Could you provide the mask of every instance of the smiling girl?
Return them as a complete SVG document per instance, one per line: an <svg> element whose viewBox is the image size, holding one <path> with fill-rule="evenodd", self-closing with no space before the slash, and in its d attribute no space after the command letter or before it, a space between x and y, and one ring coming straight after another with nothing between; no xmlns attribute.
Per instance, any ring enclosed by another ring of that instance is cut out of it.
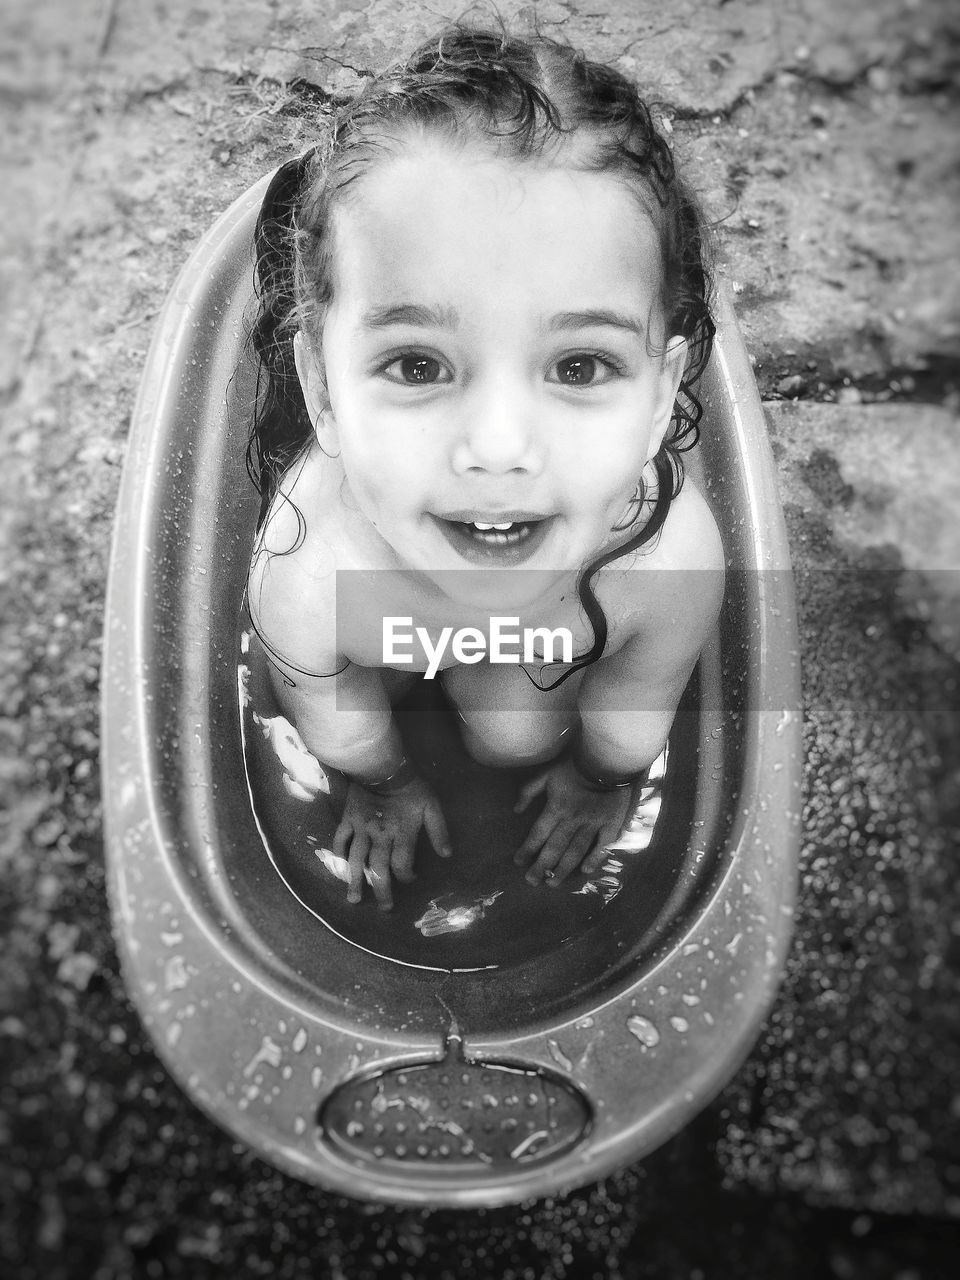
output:
<svg viewBox="0 0 960 1280"><path fill-rule="evenodd" d="M262 309L253 335L263 374L249 457L264 503L247 592L251 618L270 661L277 697L311 753L351 779L333 849L350 864L349 900L358 902L365 877L383 908L392 905L391 876L409 880L420 828L443 856L451 845L439 802L406 753L390 708L429 663L426 653L384 656L384 619L408 619L437 641L445 629L489 633L492 619L509 617L519 632L569 632L572 663L502 661L452 645L444 649L439 677L462 722L464 744L476 760L495 767L543 765L518 793L518 811L542 796L541 809L515 859L534 885L597 869L628 817L634 785L664 746L678 702L720 606L724 559L715 523L701 495L683 476L679 453L695 441L700 410L692 390L709 356L713 333L699 213L635 89L620 75L554 43L455 27L370 83L335 119L323 144L279 170L267 194L256 233Z"/></svg>

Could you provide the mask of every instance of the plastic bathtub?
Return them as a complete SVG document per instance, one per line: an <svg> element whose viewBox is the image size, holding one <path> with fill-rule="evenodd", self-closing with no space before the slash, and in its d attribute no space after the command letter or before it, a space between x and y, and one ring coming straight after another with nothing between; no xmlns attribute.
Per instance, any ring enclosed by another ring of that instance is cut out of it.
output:
<svg viewBox="0 0 960 1280"><path fill-rule="evenodd" d="M414 697L404 713L417 750L449 807L457 856L446 864L421 850L417 878L388 918L369 901L349 908L324 851L340 782L331 776L313 798L283 792L282 730L255 693L258 676L243 650L241 600L258 507L243 461L253 382L244 344L253 286L252 233L266 178L223 214L190 257L162 311L145 368L122 477L109 578L103 688L103 775L110 895L126 983L163 1060L190 1097L224 1128L284 1171L351 1196L410 1204L481 1206L519 1201L583 1185L647 1154L682 1127L727 1081L747 1054L773 998L789 942L798 849L800 729L797 635L786 537L759 397L733 312L721 292L715 355L704 379L703 439L689 463L721 524L730 573L722 616L681 705L663 769L654 772L622 847L589 886L580 875L558 890L531 889L511 870L510 779L463 762L436 696Z"/></svg>

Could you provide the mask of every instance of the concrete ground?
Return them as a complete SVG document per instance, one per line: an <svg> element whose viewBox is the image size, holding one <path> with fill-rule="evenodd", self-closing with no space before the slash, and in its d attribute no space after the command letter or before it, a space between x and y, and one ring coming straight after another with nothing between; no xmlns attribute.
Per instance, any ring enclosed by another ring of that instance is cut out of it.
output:
<svg viewBox="0 0 960 1280"><path fill-rule="evenodd" d="M805 829L796 935L781 995L745 1068L696 1124L645 1163L566 1198L487 1213L391 1211L342 1202L273 1172L207 1123L165 1075L123 994L104 896L98 769L98 669L111 519L127 426L153 318L189 246L238 192L309 137L293 80L337 93L461 6L408 0L236 0L232 2L7 0L0 18L0 103L3 107L0 392L4 496L0 508L0 896L4 941L0 994L4 1274L24 1278L241 1275L320 1276L886 1277L909 1280L952 1274L960 1236L960 916L955 865L960 816L957 665L960 654L960 268L957 79L960 15L950 0L721 0L536 2L521 15L629 71L647 90L716 221L719 270L731 285L756 370L780 467L800 604L806 730Z"/></svg>

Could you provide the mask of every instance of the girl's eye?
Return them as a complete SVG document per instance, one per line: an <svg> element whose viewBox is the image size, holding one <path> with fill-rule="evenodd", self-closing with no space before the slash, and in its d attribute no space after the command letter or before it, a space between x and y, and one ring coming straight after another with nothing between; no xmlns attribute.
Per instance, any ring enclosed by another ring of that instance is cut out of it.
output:
<svg viewBox="0 0 960 1280"><path fill-rule="evenodd" d="M383 368L383 373L392 381L411 386L425 386L444 380L444 367L435 357L419 354L410 354L393 359Z"/></svg>
<svg viewBox="0 0 960 1280"><path fill-rule="evenodd" d="M572 356L566 357L557 362L554 368L556 379L561 385L572 387L585 387L604 383L616 372L611 363L597 356L586 353L579 353Z"/></svg>

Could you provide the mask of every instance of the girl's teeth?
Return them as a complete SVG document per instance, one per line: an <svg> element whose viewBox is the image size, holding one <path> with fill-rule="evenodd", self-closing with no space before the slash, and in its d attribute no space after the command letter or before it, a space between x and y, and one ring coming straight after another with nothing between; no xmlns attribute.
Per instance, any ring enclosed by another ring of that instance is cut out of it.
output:
<svg viewBox="0 0 960 1280"><path fill-rule="evenodd" d="M491 547L512 545L518 543L529 534L529 528L526 524L515 522L491 523L474 521L465 526L472 531L475 537L479 534L479 540Z"/></svg>

